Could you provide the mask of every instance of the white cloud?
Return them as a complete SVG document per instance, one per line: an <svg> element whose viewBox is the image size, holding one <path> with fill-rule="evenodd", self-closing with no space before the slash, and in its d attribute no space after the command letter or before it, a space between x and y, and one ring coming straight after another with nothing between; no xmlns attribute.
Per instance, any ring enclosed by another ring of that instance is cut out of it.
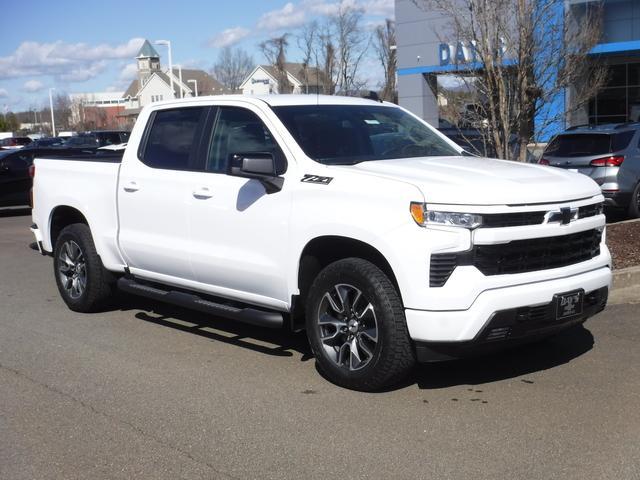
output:
<svg viewBox="0 0 640 480"><path fill-rule="evenodd" d="M352 0L330 1L320 0L303 0L299 7L305 8L315 14L328 16L336 14L342 8L357 8L362 9L365 15L392 17L394 16L394 0L366 0L362 1Z"/></svg>
<svg viewBox="0 0 640 480"><path fill-rule="evenodd" d="M304 9L289 2L281 9L268 12L262 15L257 24L257 27L262 30L272 31L298 27L302 25L305 21L305 13Z"/></svg>
<svg viewBox="0 0 640 480"><path fill-rule="evenodd" d="M394 18L395 11L394 6L394 0L367 0L359 4L364 10L365 14L370 15L377 15L386 17L390 18Z"/></svg>
<svg viewBox="0 0 640 480"><path fill-rule="evenodd" d="M67 82L84 82L97 76L103 72L106 68L108 62L102 61L94 62L84 66L84 64L70 68L66 72L59 75L60 79Z"/></svg>
<svg viewBox="0 0 640 480"><path fill-rule="evenodd" d="M124 82L129 82L136 78L138 71L136 63L130 63L123 66L119 74L118 79Z"/></svg>
<svg viewBox="0 0 640 480"><path fill-rule="evenodd" d="M25 82L23 86L23 90L27 92L34 93L39 91L43 89L45 85L41 82L37 80L30 80L26 82Z"/></svg>
<svg viewBox="0 0 640 480"><path fill-rule="evenodd" d="M250 30L242 27L235 27L224 30L209 40L208 45L215 48L220 48L233 45L250 35Z"/></svg>
<svg viewBox="0 0 640 480"><path fill-rule="evenodd" d="M4 88L0 88L0 98L4 98L8 97L8 91L5 89Z"/></svg>
<svg viewBox="0 0 640 480"><path fill-rule="evenodd" d="M104 68L104 61L113 59L134 57L143 42L141 38L134 38L125 43L114 46L103 44L92 46L85 43L77 43L71 44L60 41L52 43L43 43L28 41L21 43L13 53L5 57L0 57L0 78L12 78L28 76L51 75L71 81L84 81L100 73Z"/></svg>
<svg viewBox="0 0 640 480"><path fill-rule="evenodd" d="M341 2L326 2L323 0L306 0L302 2L302 7L307 8L313 13L316 14L329 16L330 15L334 15L340 9Z"/></svg>

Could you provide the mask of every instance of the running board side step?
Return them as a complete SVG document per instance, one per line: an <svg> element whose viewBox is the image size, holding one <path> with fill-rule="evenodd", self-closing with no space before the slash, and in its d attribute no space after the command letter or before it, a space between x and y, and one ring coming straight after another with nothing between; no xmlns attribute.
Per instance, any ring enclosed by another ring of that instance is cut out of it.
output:
<svg viewBox="0 0 640 480"><path fill-rule="evenodd" d="M168 286L166 290L157 286L153 286L138 282L133 278L121 277L117 283L119 289L132 294L172 304L206 313L239 321L245 323L270 328L281 328L284 323L283 313L257 309L223 304L207 299L196 294L173 290Z"/></svg>

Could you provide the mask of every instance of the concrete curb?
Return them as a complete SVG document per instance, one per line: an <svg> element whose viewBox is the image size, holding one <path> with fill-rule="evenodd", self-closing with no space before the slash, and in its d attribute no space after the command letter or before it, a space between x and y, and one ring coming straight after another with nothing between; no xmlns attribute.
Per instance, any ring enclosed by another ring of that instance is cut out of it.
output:
<svg viewBox="0 0 640 480"><path fill-rule="evenodd" d="M618 225L626 224L631 223L635 223L640 222L640 218L636 219L632 219L620 221L615 222L607 223L607 227Z"/></svg>
<svg viewBox="0 0 640 480"><path fill-rule="evenodd" d="M640 286L640 266L635 266L613 271L613 283L612 290L617 290L630 287Z"/></svg>

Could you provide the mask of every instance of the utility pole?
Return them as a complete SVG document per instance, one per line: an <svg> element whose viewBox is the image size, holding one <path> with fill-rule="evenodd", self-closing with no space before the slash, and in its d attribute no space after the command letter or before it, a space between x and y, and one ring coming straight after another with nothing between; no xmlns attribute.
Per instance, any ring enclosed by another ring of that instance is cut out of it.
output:
<svg viewBox="0 0 640 480"><path fill-rule="evenodd" d="M52 137L56 136L55 126L55 122L53 105L52 92L52 91L56 89L52 87L53 88L49 88L49 98L51 117L52 133Z"/></svg>
<svg viewBox="0 0 640 480"><path fill-rule="evenodd" d="M168 40L157 40L154 44L159 45L167 46L168 50L169 71L169 75L171 92L171 98L175 98L174 86L173 77L172 52L171 47L171 42Z"/></svg>

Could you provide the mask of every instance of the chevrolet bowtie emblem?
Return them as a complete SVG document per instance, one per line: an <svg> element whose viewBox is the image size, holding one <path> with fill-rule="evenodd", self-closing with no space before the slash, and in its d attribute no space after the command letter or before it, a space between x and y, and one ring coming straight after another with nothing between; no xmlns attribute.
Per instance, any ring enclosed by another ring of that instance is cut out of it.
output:
<svg viewBox="0 0 640 480"><path fill-rule="evenodd" d="M571 223L571 221L577 219L578 208L563 207L556 211L551 211L546 213L545 218L546 218L545 223L559 223L562 225L567 225Z"/></svg>

